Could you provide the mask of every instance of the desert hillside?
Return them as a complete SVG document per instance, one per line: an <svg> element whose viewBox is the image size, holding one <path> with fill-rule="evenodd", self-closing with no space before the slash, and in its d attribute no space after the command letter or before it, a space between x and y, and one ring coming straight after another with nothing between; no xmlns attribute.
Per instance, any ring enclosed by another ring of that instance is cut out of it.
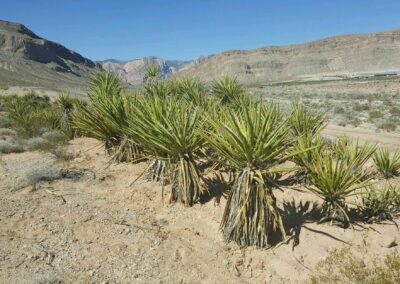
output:
<svg viewBox="0 0 400 284"><path fill-rule="evenodd" d="M228 51L215 55L205 62L184 71L180 75L193 75L205 80L225 75L236 76L240 82L247 84L310 79L314 80L331 79L337 79L345 77L362 76L364 72L373 73L392 71L396 72L400 70L400 29L379 33L352 35L336 36L304 44L285 46L274 46L245 51Z"/></svg>
<svg viewBox="0 0 400 284"><path fill-rule="evenodd" d="M83 88L89 74L99 65L75 52L57 43L41 38L22 24L14 23L0 20L0 84L3 86L25 86L44 87L52 89L69 88L70 90L76 88Z"/></svg>

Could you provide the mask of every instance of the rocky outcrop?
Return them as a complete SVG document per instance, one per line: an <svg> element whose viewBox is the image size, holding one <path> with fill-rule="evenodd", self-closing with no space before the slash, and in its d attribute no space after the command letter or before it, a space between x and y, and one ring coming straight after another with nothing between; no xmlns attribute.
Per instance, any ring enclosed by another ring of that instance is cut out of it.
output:
<svg viewBox="0 0 400 284"><path fill-rule="evenodd" d="M165 78L169 78L186 67L187 66L191 65L193 61L167 60L155 57L146 57L142 58L129 61L120 61L112 59L97 62L102 65L103 69L108 71L113 72L126 82L130 84L134 85L142 83L143 79L148 67L153 66L157 66L160 68L162 77Z"/></svg>

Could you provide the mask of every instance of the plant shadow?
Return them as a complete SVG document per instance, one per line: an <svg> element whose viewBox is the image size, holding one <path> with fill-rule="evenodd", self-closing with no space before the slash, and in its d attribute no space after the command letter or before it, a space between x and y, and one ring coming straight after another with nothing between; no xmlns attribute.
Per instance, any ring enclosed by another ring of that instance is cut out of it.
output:
<svg viewBox="0 0 400 284"><path fill-rule="evenodd" d="M227 197L229 193L230 186L230 182L225 179L221 173L217 174L216 174L209 178L204 178L204 181L208 189L207 193L202 195L200 199L200 203L203 204L207 203L214 199L214 204L219 205L220 203L221 198L223 197L227 198Z"/></svg>
<svg viewBox="0 0 400 284"><path fill-rule="evenodd" d="M292 248L293 250L300 242L300 238L301 231L305 224L317 222L322 217L321 212L320 205L316 202L312 202L308 201L304 202L302 201L296 202L293 198L292 202L284 201L283 206L280 213L284 222L285 231L288 238L293 239L293 243ZM270 240L269 242L271 246L275 246L282 242L282 236L279 232L275 232L270 234Z"/></svg>

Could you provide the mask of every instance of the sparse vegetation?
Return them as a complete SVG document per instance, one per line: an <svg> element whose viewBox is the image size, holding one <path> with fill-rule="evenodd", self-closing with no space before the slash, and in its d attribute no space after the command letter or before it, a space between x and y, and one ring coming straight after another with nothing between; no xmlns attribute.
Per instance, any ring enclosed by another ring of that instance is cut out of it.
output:
<svg viewBox="0 0 400 284"><path fill-rule="evenodd" d="M366 194L362 194L362 200L360 204L358 204L358 209L366 222L370 223L374 223L381 222L387 220L392 220L397 212L397 209L395 205L396 199L398 197L399 191L395 187L390 184L386 184L380 188L371 186L367 188Z"/></svg>
<svg viewBox="0 0 400 284"><path fill-rule="evenodd" d="M395 131L397 128L397 124L396 124L392 122L386 122L381 124L377 127L380 129L388 131Z"/></svg>
<svg viewBox="0 0 400 284"><path fill-rule="evenodd" d="M348 248L339 249L333 250L327 258L317 264L317 273L311 277L309 282L314 284L325 283L345 283L362 284L366 283L373 284L387 284L398 283L400 280L400 256L398 253L394 252L388 254L381 259L376 259L371 263L367 263L363 257L352 254Z"/></svg>
<svg viewBox="0 0 400 284"><path fill-rule="evenodd" d="M396 152L392 155L390 154L389 149L385 148L379 148L376 152L373 157L373 160L380 174L382 174L385 179L392 177L396 175L400 169L400 152Z"/></svg>

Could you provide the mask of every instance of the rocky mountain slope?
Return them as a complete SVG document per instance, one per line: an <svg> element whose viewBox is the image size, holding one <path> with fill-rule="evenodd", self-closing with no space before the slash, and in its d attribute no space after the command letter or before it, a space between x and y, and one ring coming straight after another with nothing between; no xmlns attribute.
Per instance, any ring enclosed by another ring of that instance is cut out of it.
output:
<svg viewBox="0 0 400 284"><path fill-rule="evenodd" d="M329 78L336 78L349 77L362 72L400 71L400 30L395 30L380 33L353 35L337 36L304 44L285 46L274 46L245 51L228 51L215 55L204 62L182 72L178 75L193 75L207 81L213 78L225 75L235 76L244 84L259 84L271 82L279 82L291 80L319 80Z"/></svg>
<svg viewBox="0 0 400 284"><path fill-rule="evenodd" d="M154 57L146 57L128 61L121 61L112 59L101 61L99 62L105 70L116 73L122 79L126 82L130 84L134 85L142 83L143 78L149 66L157 66L160 68L161 72L163 78L168 78L175 74L181 70L187 68L192 65L194 61L166 60L160 58Z"/></svg>
<svg viewBox="0 0 400 284"><path fill-rule="evenodd" d="M0 83L7 85L33 86L48 87L56 87L69 86L71 87L84 85L86 77L91 73L98 64L59 44L42 38L37 35L23 25L6 21L0 20Z"/></svg>

